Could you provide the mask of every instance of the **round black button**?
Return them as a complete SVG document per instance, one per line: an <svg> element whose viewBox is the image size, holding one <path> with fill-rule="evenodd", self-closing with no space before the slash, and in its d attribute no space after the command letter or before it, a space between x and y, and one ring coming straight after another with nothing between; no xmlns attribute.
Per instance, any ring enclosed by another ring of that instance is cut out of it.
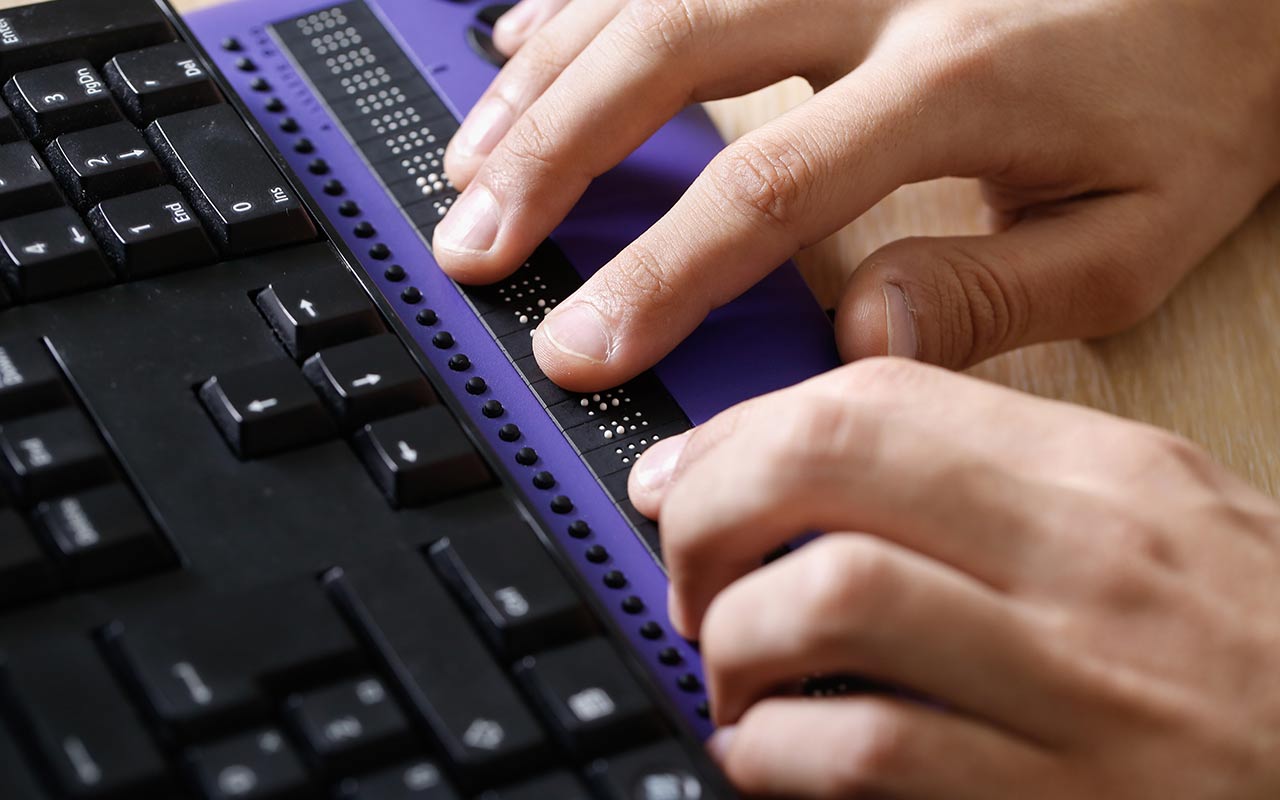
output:
<svg viewBox="0 0 1280 800"><path fill-rule="evenodd" d="M291 117L287 117L281 122L280 126L281 130L287 133L294 133L300 130L300 125L297 120Z"/></svg>
<svg viewBox="0 0 1280 800"><path fill-rule="evenodd" d="M546 471L542 471L535 474L533 478L533 485L540 490L547 490L553 488L556 484L556 479L552 473Z"/></svg>
<svg viewBox="0 0 1280 800"><path fill-rule="evenodd" d="M246 72L251 72L256 71L257 67L255 63L250 59L246 57L241 57L236 62L237 69Z"/></svg>
<svg viewBox="0 0 1280 800"><path fill-rule="evenodd" d="M401 293L401 298L405 303L414 304L421 302L423 298L421 290L416 287L410 286L404 289Z"/></svg>
<svg viewBox="0 0 1280 800"><path fill-rule="evenodd" d="M628 582L625 576L622 572L616 570L612 570L605 574L603 581L608 588L615 589L620 589L625 587Z"/></svg>
<svg viewBox="0 0 1280 800"><path fill-rule="evenodd" d="M689 672L677 678L677 686L682 690L688 692L695 692L701 689L701 682L698 677Z"/></svg>
<svg viewBox="0 0 1280 800"><path fill-rule="evenodd" d="M389 247L382 243L378 243L370 248L369 255L376 260L387 260L391 255L391 251Z"/></svg>
<svg viewBox="0 0 1280 800"><path fill-rule="evenodd" d="M465 371L471 367L471 362L468 356L464 354L455 354L449 359L448 364L451 370L459 372Z"/></svg>
<svg viewBox="0 0 1280 800"><path fill-rule="evenodd" d="M482 412L485 417L492 419L498 418L504 415L505 410L501 402L497 400L487 400L482 407Z"/></svg>
<svg viewBox="0 0 1280 800"><path fill-rule="evenodd" d="M315 148L314 144L310 139L304 138L298 140L294 145L294 150L301 154L310 154L314 152Z"/></svg>
<svg viewBox="0 0 1280 800"><path fill-rule="evenodd" d="M632 614L638 614L644 612L645 605L642 599L637 596L633 595L624 599L621 606L625 613Z"/></svg>
<svg viewBox="0 0 1280 800"><path fill-rule="evenodd" d="M697 705L695 710L699 717L706 719L710 719L710 710L708 701L704 700Z"/></svg>
<svg viewBox="0 0 1280 800"><path fill-rule="evenodd" d="M323 159L315 159L308 164L308 169L312 174L319 175L327 174L330 170L328 163Z"/></svg>
<svg viewBox="0 0 1280 800"><path fill-rule="evenodd" d="M673 647L667 647L659 651L658 658L661 663L668 666L674 666L682 663L683 657L677 649Z"/></svg>
<svg viewBox="0 0 1280 800"><path fill-rule="evenodd" d="M588 548L586 552L586 557L590 563L600 564L606 562L609 557L607 549L599 544L595 544Z"/></svg>
<svg viewBox="0 0 1280 800"><path fill-rule="evenodd" d="M640 629L641 634L645 639L656 640L662 638L663 634L663 629L657 622L650 620L642 625Z"/></svg>
<svg viewBox="0 0 1280 800"><path fill-rule="evenodd" d="M263 92L271 91L272 87L269 81L262 77L258 77L251 82L250 86L254 91Z"/></svg>
<svg viewBox="0 0 1280 800"><path fill-rule="evenodd" d="M423 326L431 326L436 324L439 319L437 313L431 309L422 309L416 316L416 321Z"/></svg>
<svg viewBox="0 0 1280 800"><path fill-rule="evenodd" d="M584 539L590 536L591 532L590 526L583 520L575 520L568 528L569 535L577 539Z"/></svg>
<svg viewBox="0 0 1280 800"><path fill-rule="evenodd" d="M225 50L231 52L238 52L243 50L243 45L236 37L228 37L222 40L221 46Z"/></svg>
<svg viewBox="0 0 1280 800"><path fill-rule="evenodd" d="M440 331L434 335L432 341L434 346L440 349L448 349L454 346L455 342L454 337L447 331Z"/></svg>
<svg viewBox="0 0 1280 800"><path fill-rule="evenodd" d="M487 382L481 377L477 376L469 379L465 384L465 388L468 393L472 395L482 395L487 389Z"/></svg>
<svg viewBox="0 0 1280 800"><path fill-rule="evenodd" d="M359 238L371 238L377 234L377 231L373 224L367 221L359 222L354 229L354 234Z"/></svg>
<svg viewBox="0 0 1280 800"><path fill-rule="evenodd" d="M279 113L285 111L285 104L280 98L276 97L271 99L270 99L266 105L266 111L273 113Z"/></svg>
<svg viewBox="0 0 1280 800"><path fill-rule="evenodd" d="M335 179L333 179L326 182L324 186L324 191L327 195L334 196L341 196L345 191L345 187L343 183Z"/></svg>
<svg viewBox="0 0 1280 800"><path fill-rule="evenodd" d="M508 423L500 428L499 433L499 438L505 442L513 442L518 441L523 434L517 425Z"/></svg>
<svg viewBox="0 0 1280 800"><path fill-rule="evenodd" d="M342 203L339 208L339 212L342 216L351 217L358 216L361 212L360 206L355 201L347 200Z"/></svg>
<svg viewBox="0 0 1280 800"><path fill-rule="evenodd" d="M534 448L524 447L519 450L516 454L515 459L517 463L523 466L531 466L537 463L539 456Z"/></svg>
<svg viewBox="0 0 1280 800"><path fill-rule="evenodd" d="M407 273L402 266L398 264L394 264L387 267L384 273L384 277L388 280L394 282L399 282L405 279Z"/></svg>

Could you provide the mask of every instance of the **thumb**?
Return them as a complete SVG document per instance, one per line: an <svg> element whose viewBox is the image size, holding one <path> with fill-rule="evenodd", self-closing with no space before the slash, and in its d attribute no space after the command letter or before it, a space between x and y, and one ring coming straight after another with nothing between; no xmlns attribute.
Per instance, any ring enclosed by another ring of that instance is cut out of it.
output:
<svg viewBox="0 0 1280 800"><path fill-rule="evenodd" d="M1149 195L1117 194L1056 205L1027 217L1006 231L986 236L906 239L890 244L870 256L852 276L837 311L836 324L841 355L848 360L884 355L912 358L959 370L1008 350L1044 341L1104 336L1128 328L1152 312L1194 263L1194 255L1178 251L1161 220L1159 203Z"/></svg>

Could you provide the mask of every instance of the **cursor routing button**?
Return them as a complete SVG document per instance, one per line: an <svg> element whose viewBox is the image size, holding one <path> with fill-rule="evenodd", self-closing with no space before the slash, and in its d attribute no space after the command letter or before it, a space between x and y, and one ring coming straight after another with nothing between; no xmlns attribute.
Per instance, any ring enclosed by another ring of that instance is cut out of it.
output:
<svg viewBox="0 0 1280 800"><path fill-rule="evenodd" d="M232 448L242 459L256 458L322 441L333 435L333 425L317 397L293 363L282 358L209 378L199 389L200 399Z"/></svg>

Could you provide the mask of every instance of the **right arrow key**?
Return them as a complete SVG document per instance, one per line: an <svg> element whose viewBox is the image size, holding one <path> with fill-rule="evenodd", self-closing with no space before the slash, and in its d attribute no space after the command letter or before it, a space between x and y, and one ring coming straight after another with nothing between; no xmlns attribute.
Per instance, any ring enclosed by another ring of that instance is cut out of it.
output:
<svg viewBox="0 0 1280 800"><path fill-rule="evenodd" d="M282 357L253 366L218 375L206 381L199 389L199 397L232 449L243 459L252 459L304 446L331 438L334 433L332 421L317 397L293 363Z"/></svg>
<svg viewBox="0 0 1280 800"><path fill-rule="evenodd" d="M423 374L396 337L390 334L384 334L321 351L307 360L303 367L304 374L346 428L350 429L371 421L435 404L438 400Z"/></svg>

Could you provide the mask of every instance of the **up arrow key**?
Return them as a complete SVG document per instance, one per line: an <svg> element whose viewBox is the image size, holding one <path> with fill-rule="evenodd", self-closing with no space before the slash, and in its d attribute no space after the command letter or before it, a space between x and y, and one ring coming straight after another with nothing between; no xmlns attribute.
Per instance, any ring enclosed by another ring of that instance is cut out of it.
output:
<svg viewBox="0 0 1280 800"><path fill-rule="evenodd" d="M314 304L309 299L304 299L299 302L299 308L313 319L317 317Z"/></svg>
<svg viewBox="0 0 1280 800"><path fill-rule="evenodd" d="M417 462L419 457L418 451L414 449L405 441L401 441L398 443L401 460L411 464Z"/></svg>

